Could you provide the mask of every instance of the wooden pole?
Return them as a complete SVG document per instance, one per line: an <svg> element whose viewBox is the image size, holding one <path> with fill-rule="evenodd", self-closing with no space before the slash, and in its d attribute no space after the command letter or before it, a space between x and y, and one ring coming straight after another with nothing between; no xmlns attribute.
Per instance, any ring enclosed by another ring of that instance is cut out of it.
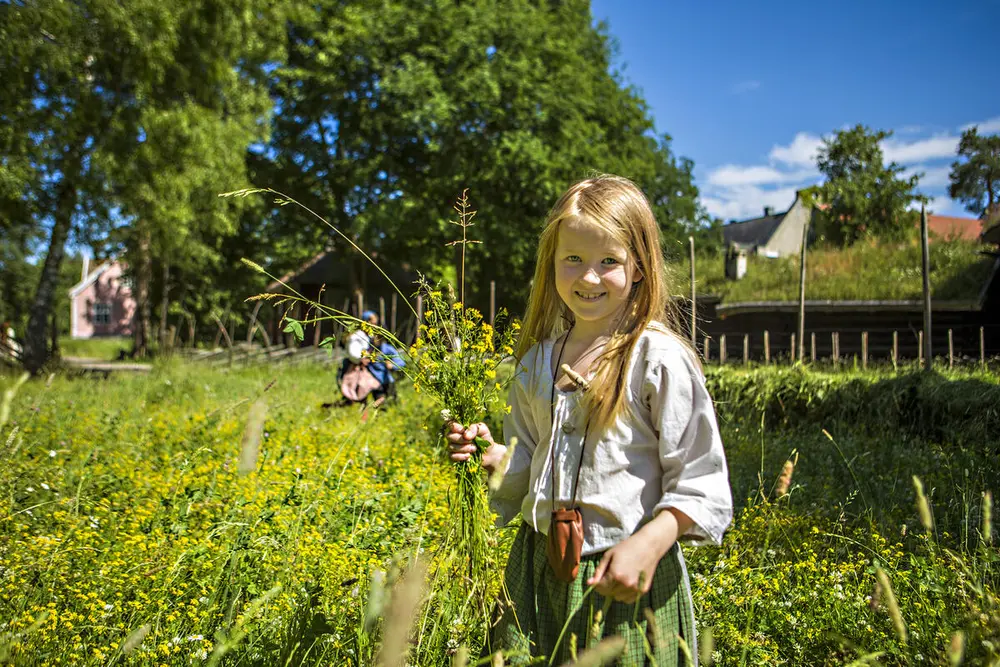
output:
<svg viewBox="0 0 1000 667"><path fill-rule="evenodd" d="M744 333L743 342L743 359L744 365L746 368L749 364L749 335Z"/></svg>
<svg viewBox="0 0 1000 667"><path fill-rule="evenodd" d="M918 365L923 366L924 364L924 333L922 329L918 333Z"/></svg>
<svg viewBox="0 0 1000 667"><path fill-rule="evenodd" d="M420 336L420 327L422 323L423 317L423 306L422 295L418 294L417 296L416 313L416 320L415 341L419 340Z"/></svg>
<svg viewBox="0 0 1000 667"><path fill-rule="evenodd" d="M929 245L928 234L928 218L925 207L921 207L921 235L922 257L923 293L924 325L924 369L930 371L932 367L932 323L931 302Z"/></svg>
<svg viewBox="0 0 1000 667"><path fill-rule="evenodd" d="M796 343L796 334L792 332L791 336L790 349L790 359L793 363L799 358L797 354L798 350Z"/></svg>
<svg viewBox="0 0 1000 667"><path fill-rule="evenodd" d="M862 368L867 371L868 359L868 332L864 331L861 335L862 359Z"/></svg>
<svg viewBox="0 0 1000 667"><path fill-rule="evenodd" d="M357 293L357 319L363 319L362 314L364 311L364 298L363 293L359 290Z"/></svg>
<svg viewBox="0 0 1000 667"><path fill-rule="evenodd" d="M898 370L898 331L893 330L892 347L892 362L894 370Z"/></svg>
<svg viewBox="0 0 1000 667"><path fill-rule="evenodd" d="M380 326L385 327L386 325L386 314L385 301L384 297L379 296L379 311L380 317L379 322Z"/></svg>
<svg viewBox="0 0 1000 667"><path fill-rule="evenodd" d="M692 347L696 347L697 334L696 325L696 280L695 257L695 245L693 236L689 236L690 274L690 319L690 334Z"/></svg>
<svg viewBox="0 0 1000 667"><path fill-rule="evenodd" d="M816 342L816 335L814 331L810 336L810 342L811 360L812 364L816 362L817 355Z"/></svg>
<svg viewBox="0 0 1000 667"><path fill-rule="evenodd" d="M251 317L247 332L246 341L249 345L252 341L254 336L258 314L263 304L263 301L258 301L255 306Z"/></svg>
<svg viewBox="0 0 1000 667"><path fill-rule="evenodd" d="M804 361L805 329L805 294L806 272L806 254L809 226L809 220L807 219L803 227L802 243L800 254L800 274L799 297L798 328L798 337L799 345L797 358L799 362ZM793 351L793 360L797 357Z"/></svg>
<svg viewBox="0 0 1000 667"><path fill-rule="evenodd" d="M704 359L707 363L710 359L710 339L708 336L704 336L703 341L703 353Z"/></svg>
<svg viewBox="0 0 1000 667"><path fill-rule="evenodd" d="M390 329L394 335L397 333L396 324L397 326L397 295L395 292L391 295L390 306L390 312L391 324Z"/></svg>
<svg viewBox="0 0 1000 667"><path fill-rule="evenodd" d="M981 326L979 329L979 341L980 363L981 367L985 369L986 365L985 342L984 327Z"/></svg>
<svg viewBox="0 0 1000 667"><path fill-rule="evenodd" d="M765 329L763 334L764 340L764 351L765 365L769 365L770 361L770 348L769 331Z"/></svg>
<svg viewBox="0 0 1000 667"><path fill-rule="evenodd" d="M839 332L831 332L832 355L835 369L839 367Z"/></svg>
<svg viewBox="0 0 1000 667"><path fill-rule="evenodd" d="M954 363L953 331L950 327L947 331L948 341L948 357L949 369L953 369Z"/></svg>
<svg viewBox="0 0 1000 667"><path fill-rule="evenodd" d="M722 334L720 337L720 344L719 351L720 361L720 365L724 365L726 363L727 351L726 338L726 334Z"/></svg>
<svg viewBox="0 0 1000 667"><path fill-rule="evenodd" d="M495 280L490 280L490 317L489 321L492 327L495 323L496 301L496 284Z"/></svg>

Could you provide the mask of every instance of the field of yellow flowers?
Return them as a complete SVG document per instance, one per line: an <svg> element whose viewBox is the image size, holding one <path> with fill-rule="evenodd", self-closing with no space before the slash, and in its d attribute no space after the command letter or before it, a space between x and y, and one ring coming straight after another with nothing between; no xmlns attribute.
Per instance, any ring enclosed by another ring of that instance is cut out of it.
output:
<svg viewBox="0 0 1000 667"><path fill-rule="evenodd" d="M363 423L354 409L320 407L335 395L334 372L326 366L222 371L166 363L148 377L53 378L27 382L12 399L10 418L0 429L0 664L33 665L368 665L376 663L392 583L414 558L425 563L427 583L410 642L410 665L449 665L461 645L477 653L485 630L475 621L483 599L468 600L465 571L449 559L455 530L447 506L454 474L439 448L435 408L425 395L403 388L400 401ZM775 368L709 370L730 464L738 517L721 548L687 549L705 664L982 664L1000 657L1000 619L989 498L984 492L999 488L1000 385L995 376L815 372ZM498 592L510 527L501 532L481 576L491 591ZM913 475L921 477L928 507L921 515ZM244 474L248 443L257 454Z"/></svg>

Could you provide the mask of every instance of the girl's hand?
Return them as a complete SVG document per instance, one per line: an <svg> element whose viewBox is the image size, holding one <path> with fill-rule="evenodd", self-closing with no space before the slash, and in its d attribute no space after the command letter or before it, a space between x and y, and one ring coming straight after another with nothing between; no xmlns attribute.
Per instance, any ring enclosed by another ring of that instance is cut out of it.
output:
<svg viewBox="0 0 1000 667"><path fill-rule="evenodd" d="M585 583L595 586L595 590L600 594L620 602L631 604L650 590L653 576L662 554L645 540L638 532L606 551L592 577Z"/></svg>
<svg viewBox="0 0 1000 667"><path fill-rule="evenodd" d="M487 426L483 423L472 424L467 428L457 422L451 421L446 428L446 438L449 444L449 459L454 462L463 462L469 460L477 450L475 442L476 437L486 440L491 445L483 452L482 461L482 466L489 474L493 474L503 458L507 447L495 443Z"/></svg>
<svg viewBox="0 0 1000 667"><path fill-rule="evenodd" d="M595 590L602 595L626 603L632 603L650 590L654 573L661 558L671 550L680 535L685 535L694 523L689 516L674 508L667 508L627 539L605 552L593 575L586 583L595 586Z"/></svg>

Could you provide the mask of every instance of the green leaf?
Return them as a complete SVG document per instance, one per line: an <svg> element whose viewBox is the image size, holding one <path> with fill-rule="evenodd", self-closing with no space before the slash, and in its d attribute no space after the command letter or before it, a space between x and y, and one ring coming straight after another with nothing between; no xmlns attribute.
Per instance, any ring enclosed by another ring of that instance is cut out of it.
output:
<svg viewBox="0 0 1000 667"><path fill-rule="evenodd" d="M303 341L304 337L302 324L300 321L292 319L288 319L286 325L282 331L286 333L292 333L297 341L299 342Z"/></svg>

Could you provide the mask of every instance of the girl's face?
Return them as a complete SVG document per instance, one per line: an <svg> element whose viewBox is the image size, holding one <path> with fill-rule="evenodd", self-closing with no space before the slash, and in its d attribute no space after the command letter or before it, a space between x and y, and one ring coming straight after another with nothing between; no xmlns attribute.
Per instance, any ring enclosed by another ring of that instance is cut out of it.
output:
<svg viewBox="0 0 1000 667"><path fill-rule="evenodd" d="M619 316L628 299L633 282L638 282L641 278L626 248L597 226L582 221L578 218L571 218L560 223L555 258L555 281L558 294L575 316L578 324L585 322L595 329L609 330Z"/></svg>

